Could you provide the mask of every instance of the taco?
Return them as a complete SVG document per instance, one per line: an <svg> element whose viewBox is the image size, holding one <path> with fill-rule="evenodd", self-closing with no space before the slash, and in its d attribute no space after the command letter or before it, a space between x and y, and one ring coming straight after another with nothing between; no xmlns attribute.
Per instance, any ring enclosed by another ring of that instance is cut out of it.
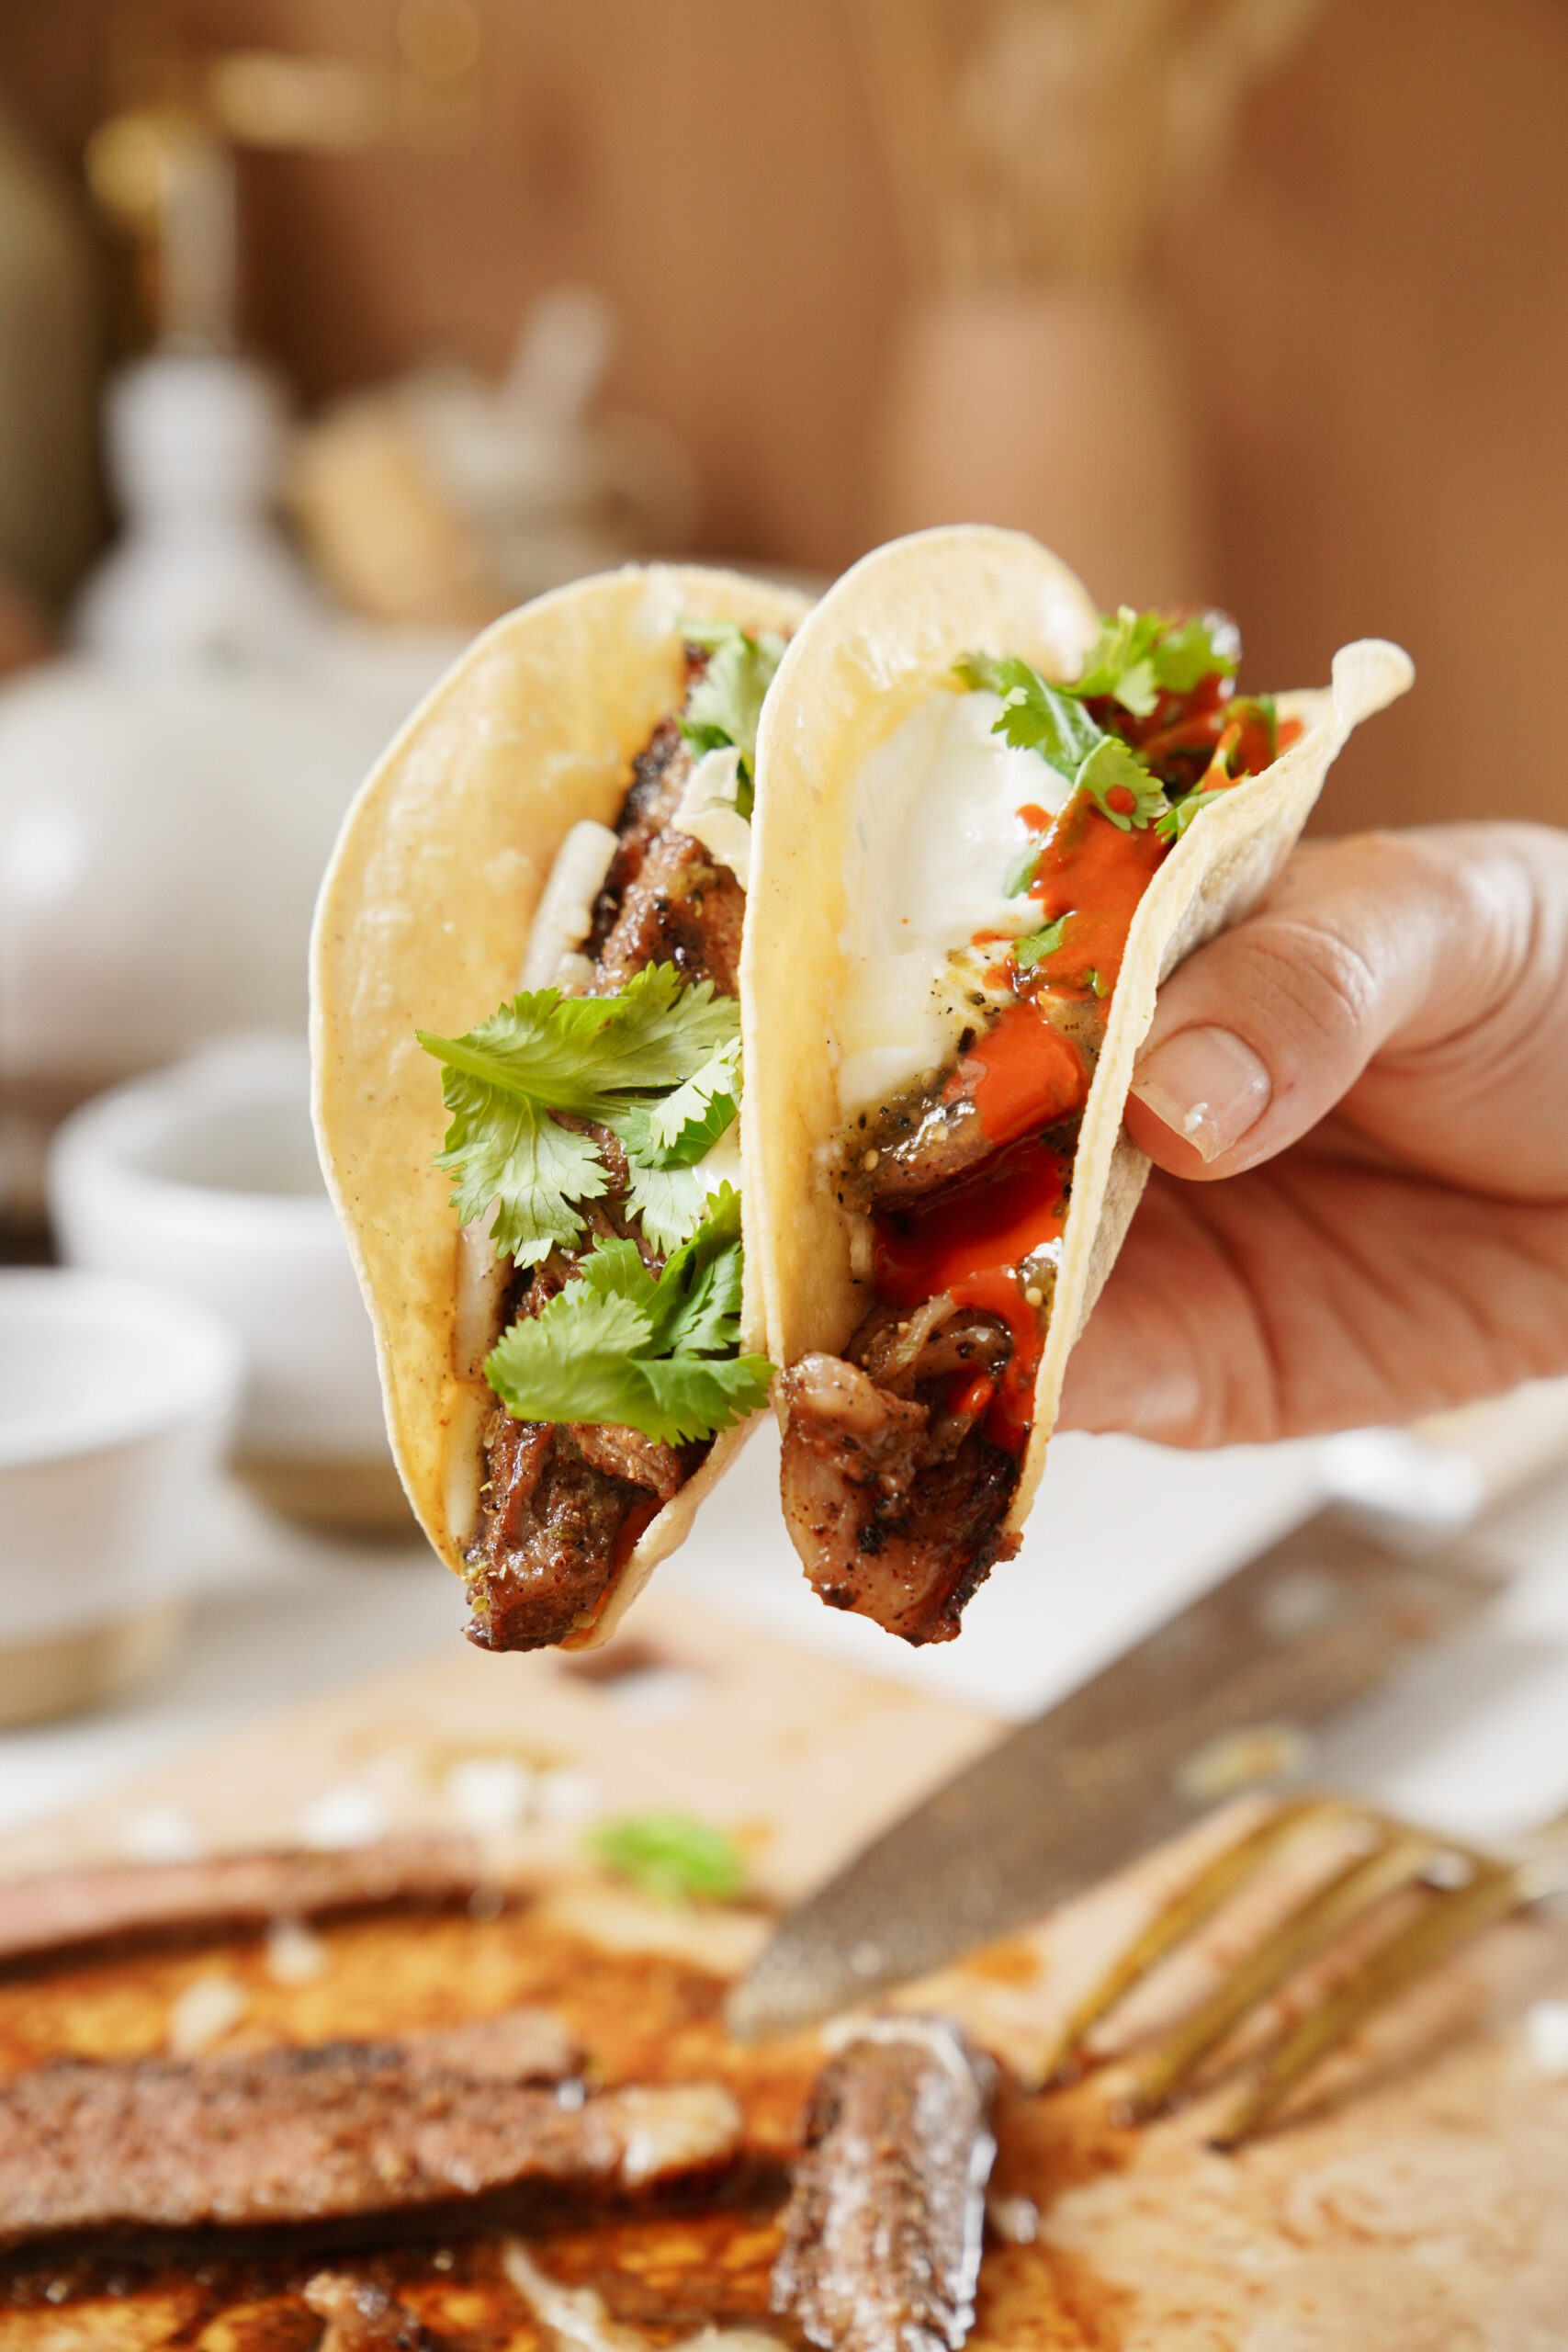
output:
<svg viewBox="0 0 1568 2352"><path fill-rule="evenodd" d="M1100 614L1076 576L1031 538L996 529L947 527L885 546L844 576L795 633L760 728L752 884L742 966L747 1172L783 1436L782 1496L791 1537L820 1597L918 1643L948 1639L993 1563L1013 1555L1041 1476L1067 1356L1117 1254L1148 1169L1121 1128L1125 1096L1160 981L1185 955L1254 904L1288 854L1350 728L1406 689L1413 671L1398 648L1368 640L1337 655L1331 688L1271 699L1236 692L1239 639L1222 615Z"/></svg>
<svg viewBox="0 0 1568 2352"><path fill-rule="evenodd" d="M763 694L807 601L793 592L716 571L634 567L545 595L481 635L407 723L354 802L323 884L312 943L312 1033L318 1141L372 1312L394 1457L429 1541L469 1588L472 1640L493 1650L604 1641L656 1563L679 1543L767 1392L760 1295L743 1271L737 1109L740 1092L738 979L756 725Z"/></svg>

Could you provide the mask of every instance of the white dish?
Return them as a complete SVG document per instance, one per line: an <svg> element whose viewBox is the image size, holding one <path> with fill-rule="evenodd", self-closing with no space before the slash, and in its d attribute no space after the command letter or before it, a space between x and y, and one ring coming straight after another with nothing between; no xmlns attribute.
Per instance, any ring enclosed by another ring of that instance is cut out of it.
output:
<svg viewBox="0 0 1568 2352"><path fill-rule="evenodd" d="M56 1234L67 1261L152 1281L220 1315L239 1335L246 1360L237 1462L272 1499L305 1517L347 1526L407 1524L385 1431L373 1337L344 1238L322 1184L310 1123L308 1052L301 1039L265 1034L230 1038L172 1068L98 1097L63 1123L51 1149L47 1194Z"/></svg>
<svg viewBox="0 0 1568 2352"><path fill-rule="evenodd" d="M199 1577L213 1484L229 1439L241 1381L241 1352L232 1334L208 1314L143 1285L77 1271L0 1270L0 1723L30 1720L105 1696L148 1668L165 1651L184 1597Z"/></svg>

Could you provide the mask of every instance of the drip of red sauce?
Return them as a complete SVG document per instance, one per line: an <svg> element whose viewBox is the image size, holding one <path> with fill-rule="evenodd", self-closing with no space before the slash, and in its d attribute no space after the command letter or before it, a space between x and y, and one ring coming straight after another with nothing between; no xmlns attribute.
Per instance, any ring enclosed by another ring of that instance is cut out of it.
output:
<svg viewBox="0 0 1568 2352"><path fill-rule="evenodd" d="M1040 903L1043 924L1068 916L1061 945L1033 967L1033 976L1046 986L1081 988L1096 973L1100 996L1109 994L1119 977L1128 933L1142 897L1168 847L1153 826L1122 830L1103 815L1089 792L1074 794L1041 854L1029 894Z"/></svg>
<svg viewBox="0 0 1568 2352"><path fill-rule="evenodd" d="M961 1306L995 1314L1009 1327L1013 1341L1012 1352L987 1407L986 1430L992 1442L1012 1453L1021 1449L1032 1422L1034 1382L1043 1346L1040 1314L1024 1298L1017 1272L1022 1261L1062 1238L1067 1212L1063 1159L1036 1136L1004 1150L977 1181L940 1196L925 1208L877 1216L874 1261L877 1293L892 1305L913 1307L944 1290ZM961 1410L975 1384L969 1382L955 1402Z"/></svg>
<svg viewBox="0 0 1568 2352"><path fill-rule="evenodd" d="M1026 1000L1009 1007L962 1058L943 1086L943 1101L973 1100L987 1138L998 1147L1080 1110L1087 1099L1089 1074L1077 1047L1047 1021L1033 1001Z"/></svg>

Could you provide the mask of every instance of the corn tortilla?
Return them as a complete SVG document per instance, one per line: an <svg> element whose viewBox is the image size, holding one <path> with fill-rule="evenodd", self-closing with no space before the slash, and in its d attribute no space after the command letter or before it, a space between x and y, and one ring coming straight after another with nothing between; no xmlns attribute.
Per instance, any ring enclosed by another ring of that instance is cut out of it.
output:
<svg viewBox="0 0 1568 2352"><path fill-rule="evenodd" d="M414 1027L460 1035L516 991L533 915L565 834L581 819L614 824L636 754L683 697L682 619L727 620L786 633L798 626L809 601L795 591L703 567L629 567L552 592L495 623L467 650L411 717L358 793L343 826L318 901L311 947L311 1029L316 1131L326 1179L345 1229L373 1323L389 1435L400 1474L421 1527L457 1574L478 1512L481 1425L495 1398L481 1380L460 1376L454 1361L457 1225L449 1177L433 1165L446 1126L439 1066L417 1046ZM682 1541L697 1507L745 1436L740 1427L719 1434L705 1464L645 1530L582 1646L605 1641L656 1563ZM748 1265L741 1347L765 1347L761 1295Z"/></svg>

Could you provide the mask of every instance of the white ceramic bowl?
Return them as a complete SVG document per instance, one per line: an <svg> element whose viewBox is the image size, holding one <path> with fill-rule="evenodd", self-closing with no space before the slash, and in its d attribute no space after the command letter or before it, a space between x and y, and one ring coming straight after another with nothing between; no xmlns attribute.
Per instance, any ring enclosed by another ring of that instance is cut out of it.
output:
<svg viewBox="0 0 1568 2352"><path fill-rule="evenodd" d="M322 1183L310 1122L308 1051L300 1039L264 1033L228 1039L172 1068L100 1096L65 1121L51 1148L48 1202L61 1250L69 1262L150 1280L219 1314L242 1340L246 1373L236 1462L271 1500L308 1520L360 1530L409 1524L386 1438L372 1334L344 1238Z"/></svg>
<svg viewBox="0 0 1568 2352"><path fill-rule="evenodd" d="M102 1698L144 1671L166 1648L182 1598L197 1579L214 1478L229 1440L241 1382L241 1353L233 1335L208 1313L137 1283L61 1269L0 1270L0 1723L31 1720Z"/></svg>

